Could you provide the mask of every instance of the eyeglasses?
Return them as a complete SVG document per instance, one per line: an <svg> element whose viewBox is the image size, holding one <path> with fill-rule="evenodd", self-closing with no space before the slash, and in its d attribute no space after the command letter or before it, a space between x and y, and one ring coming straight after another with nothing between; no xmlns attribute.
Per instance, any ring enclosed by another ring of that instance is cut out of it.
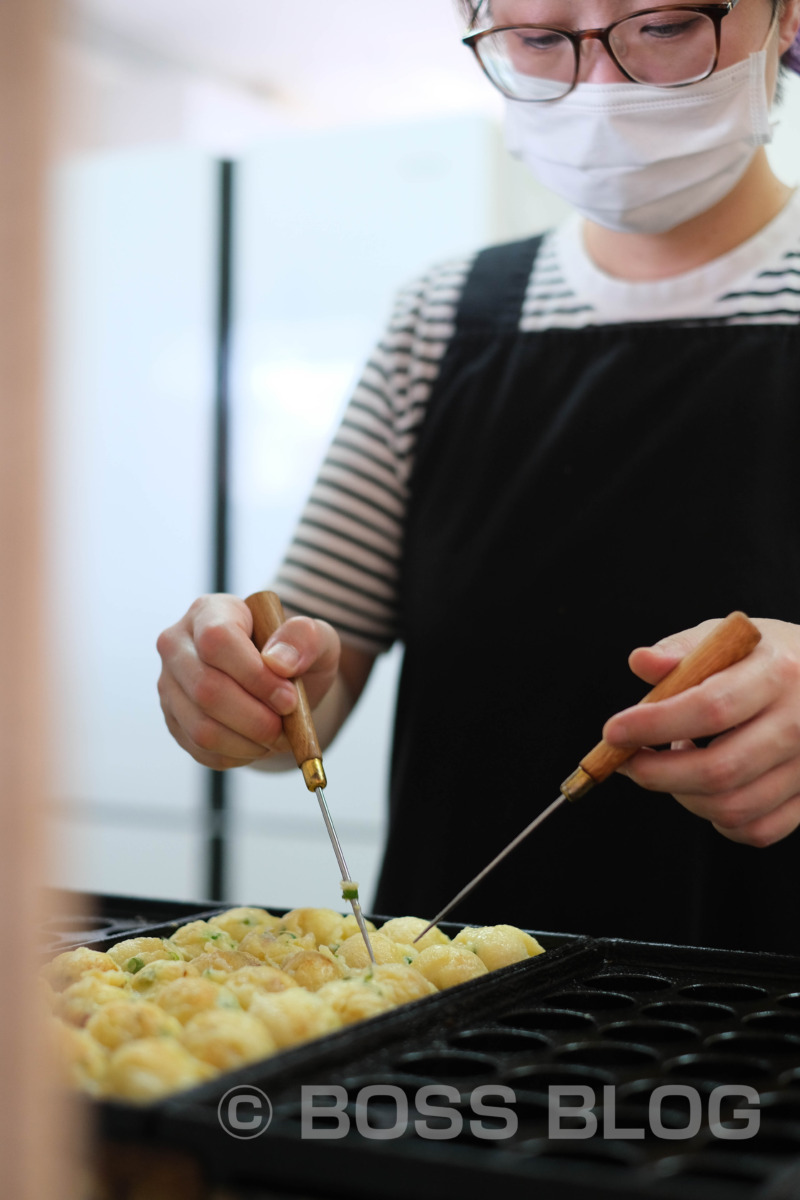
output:
<svg viewBox="0 0 800 1200"><path fill-rule="evenodd" d="M597 39L624 76L632 82L667 88L684 86L710 77L719 60L721 21L737 6L739 0L705 5L677 5L637 11L602 29L572 30L541 24L496 27L469 34L462 42L472 50L487 77L507 98L531 102L553 101L564 97L575 87L579 72L581 43ZM552 0L533 0L532 7L545 13Z"/></svg>

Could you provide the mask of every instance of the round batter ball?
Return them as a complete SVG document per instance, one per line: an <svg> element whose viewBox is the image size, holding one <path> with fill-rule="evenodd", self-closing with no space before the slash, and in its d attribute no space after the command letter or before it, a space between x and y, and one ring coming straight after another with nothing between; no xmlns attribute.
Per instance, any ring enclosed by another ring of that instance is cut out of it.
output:
<svg viewBox="0 0 800 1200"><path fill-rule="evenodd" d="M88 972L120 972L119 966L105 953L92 950L85 947L81 947L59 954L42 968L42 975L56 991L62 991L75 982Z"/></svg>
<svg viewBox="0 0 800 1200"><path fill-rule="evenodd" d="M109 972L95 972L91 971L56 996L54 1010L57 1015L70 1024L81 1028L100 1007L120 1001L126 994L123 975L120 971L120 981L117 986L117 977ZM114 979L114 983L106 982Z"/></svg>
<svg viewBox="0 0 800 1200"><path fill-rule="evenodd" d="M245 1012L226 1011L215 1009L203 1012L193 1017L184 1027L182 1041L191 1054L221 1071L232 1070L247 1063L265 1058L277 1049L275 1042L265 1025L255 1017Z"/></svg>
<svg viewBox="0 0 800 1200"><path fill-rule="evenodd" d="M185 955L167 940L159 937L137 937L119 942L108 951L109 956L122 970L134 974L153 961L182 961Z"/></svg>
<svg viewBox="0 0 800 1200"><path fill-rule="evenodd" d="M299 987L281 992L254 996L248 1012L263 1022L273 1038L278 1048L286 1048L324 1035L341 1027L342 1022L333 1007L316 993L308 992Z"/></svg>
<svg viewBox="0 0 800 1200"><path fill-rule="evenodd" d="M129 1000L110 1003L97 1010L87 1023L86 1030L94 1039L110 1050L114 1050L121 1045L137 1039L152 1037L179 1037L183 1028L178 1020L153 1003L141 1000Z"/></svg>
<svg viewBox="0 0 800 1200"><path fill-rule="evenodd" d="M165 985L158 994L158 1004L166 1012L175 1017L184 1025L194 1016L203 1011L214 1008L241 1009L235 996L223 986L200 976L189 976Z"/></svg>
<svg viewBox="0 0 800 1200"><path fill-rule="evenodd" d="M217 1072L210 1065L194 1057L179 1041L163 1037L151 1037L125 1043L110 1054L102 1091L108 1096L142 1102L155 1100L172 1093L198 1084L214 1076Z"/></svg>
<svg viewBox="0 0 800 1200"><path fill-rule="evenodd" d="M258 928L275 931L280 928L282 919L271 915L267 910L261 908L245 907L236 907L209 919L209 925L219 929L227 934L237 943L243 940L254 929Z"/></svg>
<svg viewBox="0 0 800 1200"><path fill-rule="evenodd" d="M379 932L369 935L376 963L386 963L391 962L411 964L418 957L419 951L413 946L395 941ZM365 942L360 932L346 939L339 947L337 954L352 968L362 968L370 966L371 961Z"/></svg>
<svg viewBox="0 0 800 1200"><path fill-rule="evenodd" d="M423 919L409 916L390 919L380 927L379 933L397 942L408 944L413 944L414 948L419 952L431 945L440 944L449 944L451 939L436 926L429 930L418 942L414 940L419 936L429 923Z"/></svg>
<svg viewBox="0 0 800 1200"><path fill-rule="evenodd" d="M283 971L295 979L298 984L310 991L316 991L324 984L341 978L344 972L342 966L325 946L326 953L316 950L305 950L293 955L284 962Z"/></svg>
<svg viewBox="0 0 800 1200"><path fill-rule="evenodd" d="M233 950L237 949L237 943L228 933L204 920L196 920L180 927L168 940L181 951L185 958L192 959L207 951L212 951L216 949Z"/></svg>
<svg viewBox="0 0 800 1200"><path fill-rule="evenodd" d="M523 930L510 925L496 925L485 927L467 927L460 931L453 940L453 945L463 945L477 954L490 971L521 961L544 952L537 940Z"/></svg>
<svg viewBox="0 0 800 1200"><path fill-rule="evenodd" d="M395 1007L393 999L373 983L357 977L352 977L325 984L316 995L330 1005L338 1016L343 1025L349 1025L386 1012Z"/></svg>
<svg viewBox="0 0 800 1200"><path fill-rule="evenodd" d="M266 964L260 964L254 967L246 967L227 976L225 980L225 986L237 999L243 1009L248 1010L255 995L282 991L300 986L291 975L279 969Z"/></svg>
<svg viewBox="0 0 800 1200"><path fill-rule="evenodd" d="M488 968L476 953L454 942L449 945L437 945L431 946L422 951L414 963L414 967L440 991L488 973Z"/></svg>

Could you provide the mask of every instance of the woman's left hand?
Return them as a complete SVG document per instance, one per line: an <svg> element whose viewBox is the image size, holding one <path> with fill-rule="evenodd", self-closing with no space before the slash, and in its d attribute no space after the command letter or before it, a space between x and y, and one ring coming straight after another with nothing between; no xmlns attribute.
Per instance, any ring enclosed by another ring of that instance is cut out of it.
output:
<svg viewBox="0 0 800 1200"><path fill-rule="evenodd" d="M653 704L638 705L618 713L606 723L602 735L611 745L646 747L671 744L670 752L642 749L619 770L647 790L670 793L691 812L710 821L721 834L733 841L763 848L786 837L800 825L800 626L776 620L755 620L763 638L748 657L681 694ZM710 621L662 640L653 647L634 650L629 659L631 669L646 682L656 684L719 623ZM705 748L697 748L691 739L715 736Z"/></svg>

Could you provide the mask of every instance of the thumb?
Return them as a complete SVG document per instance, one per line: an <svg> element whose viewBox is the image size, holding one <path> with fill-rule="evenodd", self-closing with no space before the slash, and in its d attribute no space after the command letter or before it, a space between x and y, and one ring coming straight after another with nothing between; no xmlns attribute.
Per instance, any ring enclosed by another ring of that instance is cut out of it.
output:
<svg viewBox="0 0 800 1200"><path fill-rule="evenodd" d="M652 685L657 684L663 678L704 639L719 622L718 620L708 620L692 628L666 637L649 647L639 647L630 654L628 661L631 669L639 678Z"/></svg>

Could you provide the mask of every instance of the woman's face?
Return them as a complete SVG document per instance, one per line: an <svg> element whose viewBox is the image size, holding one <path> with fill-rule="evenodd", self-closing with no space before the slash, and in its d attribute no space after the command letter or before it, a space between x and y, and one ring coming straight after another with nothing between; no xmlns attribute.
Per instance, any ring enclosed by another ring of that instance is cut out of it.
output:
<svg viewBox="0 0 800 1200"><path fill-rule="evenodd" d="M800 0L789 0L783 13L773 19L773 7L769 0L739 0L739 5L722 20L718 71L747 59L748 55L764 48L768 54L767 82L769 95L773 95L780 57L793 41L800 18ZM648 7L647 0L491 0L489 25L543 24L568 29L602 28L631 13ZM579 82L618 83L627 81L597 39L582 43ZM666 7L663 0L655 0L653 7Z"/></svg>

